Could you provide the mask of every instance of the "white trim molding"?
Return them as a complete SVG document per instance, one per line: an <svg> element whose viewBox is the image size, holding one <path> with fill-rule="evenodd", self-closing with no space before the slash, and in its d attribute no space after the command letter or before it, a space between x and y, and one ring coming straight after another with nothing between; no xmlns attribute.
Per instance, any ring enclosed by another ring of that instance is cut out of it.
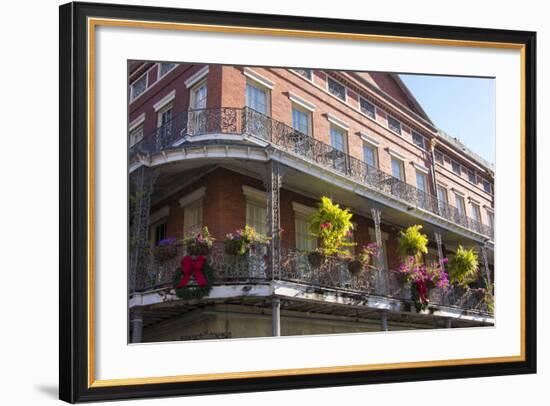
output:
<svg viewBox="0 0 550 406"><path fill-rule="evenodd" d="M145 113L143 113L140 115L130 123L129 124L129 132L133 131L135 129L145 122Z"/></svg>
<svg viewBox="0 0 550 406"><path fill-rule="evenodd" d="M246 185L243 185L242 188L243 193L246 197L247 198L256 201L264 203L267 199L266 192L262 191L263 190L256 189Z"/></svg>
<svg viewBox="0 0 550 406"><path fill-rule="evenodd" d="M301 204L302 203L292 202L293 211L300 214L308 216L314 213L315 212L315 208Z"/></svg>
<svg viewBox="0 0 550 406"><path fill-rule="evenodd" d="M451 189L454 193L463 197L467 196L466 195L466 193L453 187L451 187Z"/></svg>
<svg viewBox="0 0 550 406"><path fill-rule="evenodd" d="M471 203L477 204L478 206L482 206L481 205L480 201L475 199L470 196L469 195L468 200Z"/></svg>
<svg viewBox="0 0 550 406"><path fill-rule="evenodd" d="M206 186L203 186L199 188L190 193L183 197L178 200L180 207L184 207L204 197L206 189Z"/></svg>
<svg viewBox="0 0 550 406"><path fill-rule="evenodd" d="M386 149L389 154L394 157L404 162L406 161L406 157L393 149L389 147L386 148Z"/></svg>
<svg viewBox="0 0 550 406"><path fill-rule="evenodd" d="M298 105L311 112L315 112L316 106L312 103L305 100L294 93L290 91L289 90L288 95L289 99L294 103Z"/></svg>
<svg viewBox="0 0 550 406"><path fill-rule="evenodd" d="M346 131L350 130L349 129L349 124L341 120L333 115L329 113L327 113L326 116L328 121Z"/></svg>
<svg viewBox="0 0 550 406"><path fill-rule="evenodd" d="M175 99L176 90L174 89L169 93L153 105L155 112L157 112L160 110Z"/></svg>
<svg viewBox="0 0 550 406"><path fill-rule="evenodd" d="M189 89L209 74L209 66L207 65L201 69L184 81L185 86Z"/></svg>
<svg viewBox="0 0 550 406"><path fill-rule="evenodd" d="M367 134L363 132L358 132L359 135L361 139L374 147L378 148L380 146L380 142L377 140L371 137Z"/></svg>
<svg viewBox="0 0 550 406"><path fill-rule="evenodd" d="M414 167L415 169L424 173L427 174L429 173L429 169L426 167L413 161L411 161L411 163Z"/></svg>
<svg viewBox="0 0 550 406"><path fill-rule="evenodd" d="M151 224L153 224L169 216L170 212L170 207L167 205L161 208L150 215L149 222Z"/></svg>
<svg viewBox="0 0 550 406"><path fill-rule="evenodd" d="M271 90L272 89L274 88L274 84L275 83L270 80L259 74L253 70L247 67L246 66L243 70L243 74L250 79Z"/></svg>

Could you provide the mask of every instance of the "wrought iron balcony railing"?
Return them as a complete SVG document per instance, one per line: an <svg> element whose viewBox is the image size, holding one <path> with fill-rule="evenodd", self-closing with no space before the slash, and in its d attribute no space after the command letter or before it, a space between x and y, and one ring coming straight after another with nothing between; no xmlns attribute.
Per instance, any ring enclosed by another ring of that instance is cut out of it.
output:
<svg viewBox="0 0 550 406"><path fill-rule="evenodd" d="M367 185L377 191L400 200L413 207L417 207L440 216L452 222L489 237L493 237L492 227L471 219L455 207L440 200L436 197L398 179L332 146L300 132L289 126L249 108L214 108L185 112L176 116L169 122L130 148L129 153L131 161L139 156L176 148L188 137L211 134L247 134L261 139L289 153L297 155L322 167L331 169Z"/></svg>
<svg viewBox="0 0 550 406"><path fill-rule="evenodd" d="M411 287L403 281L396 272L385 270L366 270L355 276L348 270L347 262L342 259L329 257L320 266L314 266L309 262L307 253L295 250L283 250L280 273L274 276L268 266L266 246L254 246L245 257L238 257L225 254L223 243L215 243L211 252L207 257L209 263L215 271L214 285L269 283L273 279L346 292L363 296L368 295L411 302ZM488 314L490 313L483 297L475 295L473 290L464 290L451 286L448 290L433 288L429 294L430 304L476 311ZM143 291L173 288L175 274L180 272L181 260L185 252L184 247L179 245L177 257L159 263L151 256L146 268L147 272Z"/></svg>

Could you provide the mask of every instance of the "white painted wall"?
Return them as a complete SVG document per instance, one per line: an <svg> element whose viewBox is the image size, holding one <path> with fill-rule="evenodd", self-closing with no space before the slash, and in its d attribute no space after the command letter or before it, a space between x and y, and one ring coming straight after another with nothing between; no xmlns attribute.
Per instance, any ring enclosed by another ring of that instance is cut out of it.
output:
<svg viewBox="0 0 550 406"><path fill-rule="evenodd" d="M0 202L2 291L0 302L2 326L0 349L2 388L0 398L4 404L30 404L43 405L57 403L57 182L58 6L61 2L51 0L33 1L7 2L3 9L4 20L0 27L2 42L2 63L0 69L2 84L1 111L2 157L0 161L2 192ZM522 2L465 0L458 2L390 0L383 2L360 2L349 0L334 2L280 0L267 2L256 2L240 0L180 0L136 1L126 0L111 2L137 4L317 16L530 30L538 31L538 65L539 157L549 153L548 137L542 137L550 130L548 118L542 116L542 112L549 110L550 87L547 73L550 65L548 12L543 1L527 0ZM535 376L522 376L306 390L299 391L187 398L185 402L204 405L215 405L300 404L332 405L345 401L393 404L424 405L463 405L465 401L472 404L517 404L533 399L533 403L540 404L548 395L550 359L543 346L539 346L539 374ZM543 301L541 293L545 277L539 271L539 344L548 341L548 328L542 324L542 313L550 311L547 299ZM124 402L124 405L182 405L182 399L173 399ZM539 207L543 207L544 173L548 173L548 163L539 160ZM539 213L540 230L549 225L545 223L544 213ZM539 252L543 252L545 236L539 233ZM539 269L545 269L542 256L539 260Z"/></svg>

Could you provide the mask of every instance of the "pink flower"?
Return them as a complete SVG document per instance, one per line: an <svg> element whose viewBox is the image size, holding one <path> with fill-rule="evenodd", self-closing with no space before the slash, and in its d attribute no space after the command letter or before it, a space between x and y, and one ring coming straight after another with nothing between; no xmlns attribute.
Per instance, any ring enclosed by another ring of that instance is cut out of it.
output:
<svg viewBox="0 0 550 406"><path fill-rule="evenodd" d="M327 222L320 224L320 228L323 229L329 228L331 227L331 223L330 222Z"/></svg>

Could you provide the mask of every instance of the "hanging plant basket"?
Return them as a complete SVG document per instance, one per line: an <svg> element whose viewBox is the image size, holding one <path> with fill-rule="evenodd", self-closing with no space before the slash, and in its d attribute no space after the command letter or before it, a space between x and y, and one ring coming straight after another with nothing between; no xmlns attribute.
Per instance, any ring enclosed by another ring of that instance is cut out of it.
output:
<svg viewBox="0 0 550 406"><path fill-rule="evenodd" d="M359 260L352 260L347 263L348 270L353 276L357 276L363 272L365 266L363 262Z"/></svg>
<svg viewBox="0 0 550 406"><path fill-rule="evenodd" d="M313 251L309 253L308 254L308 260L311 265L315 268L317 268L321 266L326 260L326 258L323 254L318 251Z"/></svg>
<svg viewBox="0 0 550 406"><path fill-rule="evenodd" d="M250 246L241 240L225 240L224 245L225 253L232 256L245 256L248 254Z"/></svg>
<svg viewBox="0 0 550 406"><path fill-rule="evenodd" d="M154 247L152 251L154 259L158 262L164 262L174 258L177 256L177 247L174 245L166 245L164 246L160 246Z"/></svg>
<svg viewBox="0 0 550 406"><path fill-rule="evenodd" d="M188 255L207 255L209 254L211 250L211 246L208 245L210 244L204 243L191 243L193 244L188 244L186 247L186 251Z"/></svg>

